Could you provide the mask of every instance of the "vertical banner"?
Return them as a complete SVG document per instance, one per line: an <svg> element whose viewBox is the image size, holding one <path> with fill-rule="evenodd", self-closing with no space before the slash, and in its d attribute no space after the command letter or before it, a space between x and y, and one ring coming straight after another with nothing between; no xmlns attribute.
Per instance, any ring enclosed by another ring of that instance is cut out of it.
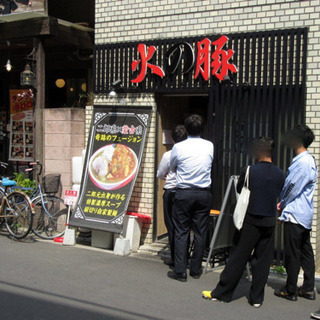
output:
<svg viewBox="0 0 320 320"><path fill-rule="evenodd" d="M86 155L82 178L80 194L76 209L71 217L70 225L111 232L120 233L122 230L123 220L127 210L128 205L139 169L144 148L147 130L150 121L151 107L146 106L138 107L119 106L115 107L105 106L107 107L95 106L93 111L91 129L87 146Z"/></svg>
<svg viewBox="0 0 320 320"><path fill-rule="evenodd" d="M10 90L10 139L9 160L14 161L34 161L34 135L33 128L34 130L33 113L34 97L31 88L26 90Z"/></svg>

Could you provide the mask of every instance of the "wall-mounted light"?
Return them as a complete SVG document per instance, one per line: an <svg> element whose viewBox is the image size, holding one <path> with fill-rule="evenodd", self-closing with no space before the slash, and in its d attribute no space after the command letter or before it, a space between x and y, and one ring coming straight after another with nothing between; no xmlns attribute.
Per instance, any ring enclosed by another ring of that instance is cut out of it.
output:
<svg viewBox="0 0 320 320"><path fill-rule="evenodd" d="M34 81L35 79L34 74L31 70L30 64L28 62L25 67L25 69L20 75L20 82L21 86L32 86L34 85Z"/></svg>
<svg viewBox="0 0 320 320"><path fill-rule="evenodd" d="M122 81L123 80L119 79L117 80L113 82L112 81L111 87L111 91L110 89L109 95L110 97L114 97L119 93L123 91Z"/></svg>
<svg viewBox="0 0 320 320"><path fill-rule="evenodd" d="M55 85L59 88L63 88L65 85L66 84L64 79L58 79L55 81Z"/></svg>
<svg viewBox="0 0 320 320"><path fill-rule="evenodd" d="M6 65L4 66L7 71L10 72L12 69L12 67L10 59L8 59Z"/></svg>
<svg viewBox="0 0 320 320"><path fill-rule="evenodd" d="M114 97L118 94L113 90L111 90L109 93L109 97Z"/></svg>

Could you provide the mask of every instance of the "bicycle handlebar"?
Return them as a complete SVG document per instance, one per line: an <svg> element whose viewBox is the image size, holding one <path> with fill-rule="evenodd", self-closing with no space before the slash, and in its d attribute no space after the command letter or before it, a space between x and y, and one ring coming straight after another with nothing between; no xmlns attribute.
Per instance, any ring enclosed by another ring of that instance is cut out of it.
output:
<svg viewBox="0 0 320 320"><path fill-rule="evenodd" d="M6 168L10 165L9 164L4 162L0 162L0 166L6 169L8 169Z"/></svg>
<svg viewBox="0 0 320 320"><path fill-rule="evenodd" d="M41 164L39 160L36 160L36 162L31 162L30 165L35 167L39 167L39 170L37 174L37 179L38 181L41 174L43 169L43 165ZM29 168L25 169L25 172L32 172L36 170L36 168Z"/></svg>

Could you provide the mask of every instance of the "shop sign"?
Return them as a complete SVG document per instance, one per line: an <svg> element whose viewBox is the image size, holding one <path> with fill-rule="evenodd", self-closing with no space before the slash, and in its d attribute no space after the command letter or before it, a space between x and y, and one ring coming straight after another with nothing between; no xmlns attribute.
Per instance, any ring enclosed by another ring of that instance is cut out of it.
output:
<svg viewBox="0 0 320 320"><path fill-rule="evenodd" d="M34 161L34 129L33 106L34 97L31 88L26 90L10 90L10 139L9 160L14 161Z"/></svg>
<svg viewBox="0 0 320 320"><path fill-rule="evenodd" d="M76 209L71 217L70 224L74 226L82 227L118 233L122 231L123 220L126 213L137 175L139 170L146 137L146 134L150 119L151 107L127 107L123 106L111 107L99 107L94 108L89 138L87 146L85 163L82 178L80 194Z"/></svg>
<svg viewBox="0 0 320 320"><path fill-rule="evenodd" d="M22 90L10 90L10 114L14 114L22 112L33 109L33 105L34 97L32 90L30 89L25 90L21 89Z"/></svg>
<svg viewBox="0 0 320 320"><path fill-rule="evenodd" d="M229 39L225 36L221 36L217 41L211 41L210 39L206 38L196 43L196 55L192 46L187 42L177 43L170 47L165 56L165 69L151 62L156 52L157 48L152 45L148 46L142 43L138 44L137 48L139 56L139 60L133 60L131 64L131 72L137 72L137 76L130 81L133 83L138 84L145 80L148 72L149 72L163 78L167 75L175 74L180 66L182 67L182 73L188 73L194 68L194 79L198 79L200 76L206 81L208 81L211 75L216 77L222 81L229 71L236 73L238 68L229 60L233 57L234 52L232 49L224 50L223 48Z"/></svg>
<svg viewBox="0 0 320 320"><path fill-rule="evenodd" d="M79 193L75 190L67 190L65 191L64 204L70 206L74 206L76 203L77 198L78 194Z"/></svg>

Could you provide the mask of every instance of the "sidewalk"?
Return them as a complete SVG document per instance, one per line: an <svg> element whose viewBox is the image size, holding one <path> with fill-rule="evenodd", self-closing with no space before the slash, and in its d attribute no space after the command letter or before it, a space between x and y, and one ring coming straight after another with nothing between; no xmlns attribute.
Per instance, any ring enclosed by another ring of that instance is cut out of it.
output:
<svg viewBox="0 0 320 320"><path fill-rule="evenodd" d="M139 250L139 253L143 255L149 254L153 256L157 256L162 259L170 258L170 250L167 237L166 237L154 243L141 246ZM286 274L281 275L277 273L270 270L270 278L285 279L286 275ZM320 274L318 271L315 276L316 280L316 285L319 289L319 294L320 292ZM302 269L299 275L299 285L301 285L303 280L303 272ZM216 268L217 269L213 271L215 272L219 272L219 273L223 270L223 266ZM205 261L202 266L205 267Z"/></svg>
<svg viewBox="0 0 320 320"><path fill-rule="evenodd" d="M1 319L28 320L84 319L88 320L105 319L151 319L155 320L170 319L210 319L229 320L286 319L295 320L309 319L310 312L319 309L319 301L310 301L303 299L293 302L277 298L272 291L282 285L284 279L271 277L267 285L265 302L261 309L255 309L248 304L246 296L250 284L246 279L242 280L234 295L234 300L228 304L206 301L201 298L201 290L212 289L219 279L219 271L207 273L198 280L189 278L187 283L181 283L167 278L166 274L169 269L158 256L145 253L138 253L128 257L119 257L103 250L83 248L82 246L70 247L30 238L22 242L14 242L4 236L0 236L0 244L2 248L0 283Z"/></svg>

